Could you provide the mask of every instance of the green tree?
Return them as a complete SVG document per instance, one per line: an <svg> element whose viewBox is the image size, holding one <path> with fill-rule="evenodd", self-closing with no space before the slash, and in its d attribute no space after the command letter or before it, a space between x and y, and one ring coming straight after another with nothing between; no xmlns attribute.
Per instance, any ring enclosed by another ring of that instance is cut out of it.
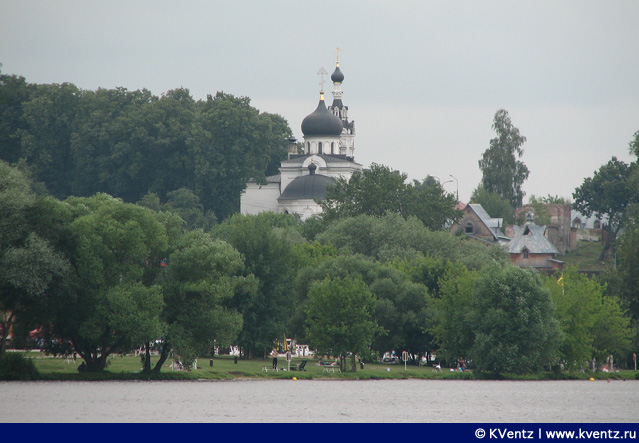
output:
<svg viewBox="0 0 639 443"><path fill-rule="evenodd" d="M305 318L305 303L307 294L297 290L296 286L299 279L300 274L304 274L303 270L312 269L318 269L323 263L335 258L339 255L337 249L331 245L322 244L316 241L312 243L304 242L294 244L291 249L292 261L295 265L296 271L291 270L295 280L291 288L295 293L294 308L288 322L287 330L291 337L295 337L299 343L307 343L304 326Z"/></svg>
<svg viewBox="0 0 639 443"><path fill-rule="evenodd" d="M43 315L42 311L36 309L41 307L53 280L64 278L68 272L69 266L67 260L56 251L44 240L35 233L31 233L22 246L9 248L0 255L0 305L4 315L1 323L0 356L4 351L8 333L10 329L21 316L27 317L35 312Z"/></svg>
<svg viewBox="0 0 639 443"><path fill-rule="evenodd" d="M0 161L0 208L2 215L0 218L0 250L5 250L21 240L29 233L29 224L25 222L28 216L29 210L35 205L36 199L36 195L31 190L29 181L26 176L17 169L12 167L4 161Z"/></svg>
<svg viewBox="0 0 639 443"><path fill-rule="evenodd" d="M211 211L205 212L200 199L194 192L187 188L181 188L167 193L167 203L162 207L166 210L176 212L185 221L187 229L201 229L208 230L217 223L217 219Z"/></svg>
<svg viewBox="0 0 639 443"><path fill-rule="evenodd" d="M586 178L580 187L576 188L573 197L574 201L572 207L587 217L594 216L599 218L607 217L608 221L605 227L608 233L604 238L604 246L599 259L603 261L613 246L618 234L625 224L625 212L628 206L639 201L639 190L636 182L632 181L633 172L637 164L629 165L613 156L610 161L594 173L593 177Z"/></svg>
<svg viewBox="0 0 639 443"><path fill-rule="evenodd" d="M436 353L452 365L457 359L470 356L475 336L472 323L474 299L474 288L480 276L479 271L471 271L462 265L448 265L443 275L436 280L439 288L439 296L434 298L432 305L433 313L435 320L432 329L435 340L440 346Z"/></svg>
<svg viewBox="0 0 639 443"><path fill-rule="evenodd" d="M134 201L146 192L148 181L144 165L153 162L157 157L148 152L153 141L150 131L154 124L153 120L156 116L152 109L152 103L158 99L147 90L128 91L125 87L109 90L83 91L78 103L79 110L74 121L70 148L73 158L74 167L70 193L61 197L72 195L81 196L91 196L98 192L104 192L127 201ZM163 172L154 165L151 169L160 174Z"/></svg>
<svg viewBox="0 0 639 443"><path fill-rule="evenodd" d="M369 169L362 171L355 171L349 181L341 177L336 180L335 184L328 188L326 198L321 204L323 211L323 218L327 220L350 217L360 215L366 215L380 217L389 212L393 213L404 214L406 210L406 197L408 187L406 183L407 175L393 171L389 167L373 163Z"/></svg>
<svg viewBox="0 0 639 443"><path fill-rule="evenodd" d="M295 219L285 214L262 213L255 216L236 214L213 229L214 235L228 242L242 254L245 264L243 276L254 275L258 280L257 294L239 293L229 301L228 306L242 313L244 321L242 330L239 335L238 342L245 357L252 358L258 355L266 356L272 349L274 341L281 338L285 334L288 321L294 309L294 295L290 288L294 267L291 249L294 243L285 233L294 228Z"/></svg>
<svg viewBox="0 0 639 443"><path fill-rule="evenodd" d="M208 231L217 224L217 220L215 216L211 211L205 212L200 199L193 191L187 188L181 188L167 193L166 202L162 203L157 193L149 192L137 202L138 205L160 212L170 212L175 214L181 218L184 222L185 229L191 230L200 229Z"/></svg>
<svg viewBox="0 0 639 443"><path fill-rule="evenodd" d="M313 283L327 278L360 279L366 284L377 300L373 314L374 319L387 333L376 336L372 343L372 350L380 354L394 349L403 350L415 355L421 355L432 347L432 337L428 328L432 321L429 309L430 297L426 288L423 284L411 281L407 273L398 266L380 263L359 255L341 255L336 257L328 256L321 260L298 270L295 288L299 295L298 308L295 314L295 324L304 324L308 305L308 294ZM297 337L305 337L303 332L296 330Z"/></svg>
<svg viewBox="0 0 639 443"><path fill-rule="evenodd" d="M629 152L639 158L639 131L638 131L634 133L633 138L629 143Z"/></svg>
<svg viewBox="0 0 639 443"><path fill-rule="evenodd" d="M430 327L433 323L432 313L429 304L431 299L424 285L412 282L403 274L384 269L380 276L369 285L370 289L377 299L377 304L374 312L376 321L388 333L378 335L373 342L372 348L381 355L389 350L406 351L411 356L417 356L415 363L419 362L419 356L432 349L433 338L430 332Z"/></svg>
<svg viewBox="0 0 639 443"><path fill-rule="evenodd" d="M457 199L454 194L446 192L438 181L433 180L431 176L427 176L422 183L416 180L408 187L409 201L405 216L415 216L427 227L433 231L445 229L449 222L453 222L460 217L462 211L456 210Z"/></svg>
<svg viewBox="0 0 639 443"><path fill-rule="evenodd" d="M148 106L153 117L148 123L149 131L153 138L153 144L145 155L149 157L144 163L144 169L148 180L142 189L158 193L162 198L166 198L171 191L187 188L195 193L195 184L193 178L193 174L195 167L190 151L193 125L197 115L197 104L192 98L188 89L178 88L167 92ZM198 195L201 201L203 197Z"/></svg>
<svg viewBox="0 0 639 443"><path fill-rule="evenodd" d="M18 320L25 322L41 308L54 280L61 280L69 270L68 262L49 242L38 233L37 224L33 222L32 214L38 210L39 201L31 190L29 181L21 172L0 160L0 226L0 310L3 314L0 324L0 356L4 352L10 329L15 326Z"/></svg>
<svg viewBox="0 0 639 443"><path fill-rule="evenodd" d="M424 242L424 238L427 234L426 229L420 221L415 218L404 220L399 214L390 213L381 217L362 215L343 219L329 225L324 232L317 236L317 240L321 243L333 245L344 253L359 254L382 261L390 260L397 257L404 258L415 258L419 256L419 246Z"/></svg>
<svg viewBox="0 0 639 443"><path fill-rule="evenodd" d="M213 211L223 220L239 209L239 197L249 178L275 174L280 161L286 157L288 139L292 134L285 119L278 115L260 112L251 106L248 98L219 93L205 101L194 101L187 88L172 89L158 98L145 89L128 92L127 88L82 90L69 83L46 85L27 84L22 77L0 75L0 158L12 162L21 161L31 172L35 182L42 183L55 197L90 196L101 191L130 202L139 201L147 192L156 193L162 201L166 201L168 192L188 188L199 197L205 212Z"/></svg>
<svg viewBox="0 0 639 443"><path fill-rule="evenodd" d="M433 180L426 179L422 182L415 180L410 184L406 183L407 175L396 171L392 171L389 167L373 163L369 169L362 171L356 171L349 180L338 178L335 183L328 188L325 200L320 203L323 210L322 217L325 221L362 215L381 217L388 213L394 213L399 214L403 217L415 216L431 229L436 230L442 230L447 221L455 219L459 214L455 209L456 201L455 196L444 191L441 185Z"/></svg>
<svg viewBox="0 0 639 443"><path fill-rule="evenodd" d="M21 154L21 133L27 129L27 124L24 119L23 103L28 102L34 86L27 83L23 76L10 75L2 74L0 70L0 159L4 160L10 163L17 163Z"/></svg>
<svg viewBox="0 0 639 443"><path fill-rule="evenodd" d="M260 114L258 110L250 106L250 99L245 97L237 97L219 92L214 97L210 97L206 102L198 102L198 113L192 130L190 142L190 155L195 165L193 170L194 190L201 199L206 210L213 210L217 217L222 220L239 211L239 196L250 178L264 173L272 162L272 157L283 159L286 154L287 139L291 136L290 130L282 119L272 115L265 116Z"/></svg>
<svg viewBox="0 0 639 443"><path fill-rule="evenodd" d="M73 248L69 256L73 271L67 283L48 298L53 335L71 341L75 350L84 359L89 371L99 371L105 368L108 356L114 352L126 351L161 334L160 314L163 304L161 287L148 283L159 270L161 258L165 256L168 243L167 230L153 211L118 200L103 193L90 198L70 198L64 203L71 216L69 227Z"/></svg>
<svg viewBox="0 0 639 443"><path fill-rule="evenodd" d="M510 373L528 373L535 372L558 362L558 353L562 338L562 333L558 323L554 316L554 310L549 291L544 287L539 275L533 271L509 266L500 269L496 267L484 269L473 291L472 309L467 319L468 325L467 333L472 335L465 340L473 339L468 355L478 370L495 374Z"/></svg>
<svg viewBox="0 0 639 443"><path fill-rule="evenodd" d="M162 319L165 326L160 349L160 357L153 370L159 372L172 351L180 357L182 362L189 365L199 355L204 355L210 352L214 346L229 346L237 337L242 328L242 317L240 313L225 306L236 293L254 295L257 288L257 282L252 276L242 277L244 265L241 255L231 246L201 231L192 231L186 233L179 238L169 257L164 271L158 280L163 289L164 297L164 307L162 313ZM145 358L145 371L150 371L150 358ZM149 346L147 339L147 357Z"/></svg>
<svg viewBox="0 0 639 443"><path fill-rule="evenodd" d="M517 158L522 158L523 152L522 146L526 141L526 137L522 136L517 128L513 126L507 110L500 109L495 114L492 127L498 137L491 139L489 148L482 154L482 158L479 162L479 167L482 172L482 180L481 185L486 191L497 194L508 201L513 209L521 207L525 193L522 189L523 182L528 178L529 171L525 164Z"/></svg>
<svg viewBox="0 0 639 443"><path fill-rule="evenodd" d="M21 132L21 158L26 159L29 168L33 174L34 181L41 181L45 183L49 191L58 198L63 198L70 195L70 184L73 173L73 156L70 148L73 131L74 120L77 113L81 91L73 85L68 83L63 84L39 85L34 89L27 102L22 104L24 121L27 128Z"/></svg>
<svg viewBox="0 0 639 443"><path fill-rule="evenodd" d="M605 357L610 354L622 355L629 350L630 338L629 318L624 315L618 298L613 296L605 296L605 286L597 281L577 272L576 268L569 267L559 276L554 276L546 278L546 287L550 290L553 301L556 307L556 315L565 337L560 348L561 356L566 363L567 367L574 369L584 369L593 357L605 362Z"/></svg>
<svg viewBox="0 0 639 443"><path fill-rule="evenodd" d="M309 289L306 321L307 335L312 346L316 348L322 353L327 353L339 357L342 369L346 368L345 362L348 355L352 355L352 370L356 370L355 361L355 355L366 355L370 350L370 346L375 336L384 331L377 324L374 319L373 313L376 301L374 296L363 281L357 278L335 278L327 277L323 280L314 282Z"/></svg>
<svg viewBox="0 0 639 443"><path fill-rule="evenodd" d="M348 218L331 223L317 238L320 243L331 244L344 253L361 254L385 262L399 258L415 260L423 256L463 262L468 268L477 269L491 263L507 263L507 252L501 248L487 248L483 245L460 237L452 236L448 232L430 230L414 217L403 219L399 214L388 214L382 217L360 216Z"/></svg>
<svg viewBox="0 0 639 443"><path fill-rule="evenodd" d="M620 237L617 252L617 271L614 276L617 281L617 292L622 301L624 306L628 311L632 319L635 336L635 344L639 344L639 263L637 259L639 255L639 224L634 220L627 228Z"/></svg>

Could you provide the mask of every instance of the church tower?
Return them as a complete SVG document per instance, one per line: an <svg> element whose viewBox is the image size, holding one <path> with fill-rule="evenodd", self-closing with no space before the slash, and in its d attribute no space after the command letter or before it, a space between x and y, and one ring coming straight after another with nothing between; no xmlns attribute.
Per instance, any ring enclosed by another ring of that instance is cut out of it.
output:
<svg viewBox="0 0 639 443"><path fill-rule="evenodd" d="M298 214L303 220L314 215L320 214L322 210L320 202L325 198L328 187L339 178L347 180L356 172L364 170L362 165L354 161L354 123L348 121L348 108L342 105L341 84L344 78L339 68L339 58L331 78L334 85L333 102L330 108L326 106L324 96L324 83L328 72L322 68L318 73L320 77L320 99L315 110L302 120L301 127L304 138L304 146L303 153L297 154L295 139L289 140L289 150L287 158L280 163L279 175L266 177L266 183L260 183L250 179L240 199L240 209L242 214L255 214L265 211L272 211L278 213Z"/></svg>
<svg viewBox="0 0 639 443"><path fill-rule="evenodd" d="M314 112L304 118L301 125L301 129L304 136L304 140L305 154L316 154L339 155L341 136L343 129L341 120L330 112L325 105L323 88L320 92L320 99L317 107Z"/></svg>
<svg viewBox="0 0 639 443"><path fill-rule="evenodd" d="M340 71L339 53L340 49L337 47L336 67L331 77L334 87L332 94L333 96L333 104L328 108L330 112L341 120L343 128L340 138L340 142L339 153L350 158L354 158L354 150L355 126L354 121L348 121L348 107L343 105L342 98L343 92L341 88L344 78L344 74Z"/></svg>

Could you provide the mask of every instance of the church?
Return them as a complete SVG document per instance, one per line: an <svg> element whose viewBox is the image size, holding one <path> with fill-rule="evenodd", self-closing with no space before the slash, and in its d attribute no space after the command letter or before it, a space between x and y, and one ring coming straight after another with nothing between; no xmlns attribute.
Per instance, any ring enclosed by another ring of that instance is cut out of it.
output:
<svg viewBox="0 0 639 443"><path fill-rule="evenodd" d="M333 84L333 102L328 108L325 103L323 86L325 70L320 70L321 82L320 98L316 109L302 120L301 127L304 138L303 153L299 154L296 139L289 139L288 158L281 162L278 175L266 177L266 183L259 183L254 180L249 181L240 201L240 213L245 214L257 214L264 211L271 211L277 213L298 214L302 220L321 213L322 209L317 202L325 199L327 187L335 182L336 178L342 177L348 181L355 171L360 171L364 168L354 160L355 123L349 120L348 107L342 104L342 86L344 76L340 69L338 56L335 69L331 76Z"/></svg>

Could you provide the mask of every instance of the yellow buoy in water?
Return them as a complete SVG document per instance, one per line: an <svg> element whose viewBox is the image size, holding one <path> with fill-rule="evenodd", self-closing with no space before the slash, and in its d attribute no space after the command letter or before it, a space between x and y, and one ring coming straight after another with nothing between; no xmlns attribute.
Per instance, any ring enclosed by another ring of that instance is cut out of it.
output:
<svg viewBox="0 0 639 443"><path fill-rule="evenodd" d="M590 382L591 380L591 382L595 380L595 379L591 377L589 380Z"/></svg>
<svg viewBox="0 0 639 443"><path fill-rule="evenodd" d="M293 377L292 379L293 381L297 381L297 377Z"/></svg>

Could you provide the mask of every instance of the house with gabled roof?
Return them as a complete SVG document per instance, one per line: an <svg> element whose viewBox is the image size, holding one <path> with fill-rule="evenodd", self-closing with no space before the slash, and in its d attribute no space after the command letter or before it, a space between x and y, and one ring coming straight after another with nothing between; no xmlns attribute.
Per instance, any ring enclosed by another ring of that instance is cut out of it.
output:
<svg viewBox="0 0 639 443"><path fill-rule="evenodd" d="M450 231L453 234L463 234L476 239L493 244L506 244L511 240L502 232L503 224L503 218L492 218L485 210L481 204L468 204L462 210L462 217L451 226Z"/></svg>
<svg viewBox="0 0 639 443"><path fill-rule="evenodd" d="M513 226L513 237L508 245L508 249L512 263L523 268L534 268L539 270L552 271L556 269L563 270L565 263L557 259L559 252L555 246L551 243L547 237L547 227L544 225L535 225L533 213L527 213L526 222L523 226Z"/></svg>

